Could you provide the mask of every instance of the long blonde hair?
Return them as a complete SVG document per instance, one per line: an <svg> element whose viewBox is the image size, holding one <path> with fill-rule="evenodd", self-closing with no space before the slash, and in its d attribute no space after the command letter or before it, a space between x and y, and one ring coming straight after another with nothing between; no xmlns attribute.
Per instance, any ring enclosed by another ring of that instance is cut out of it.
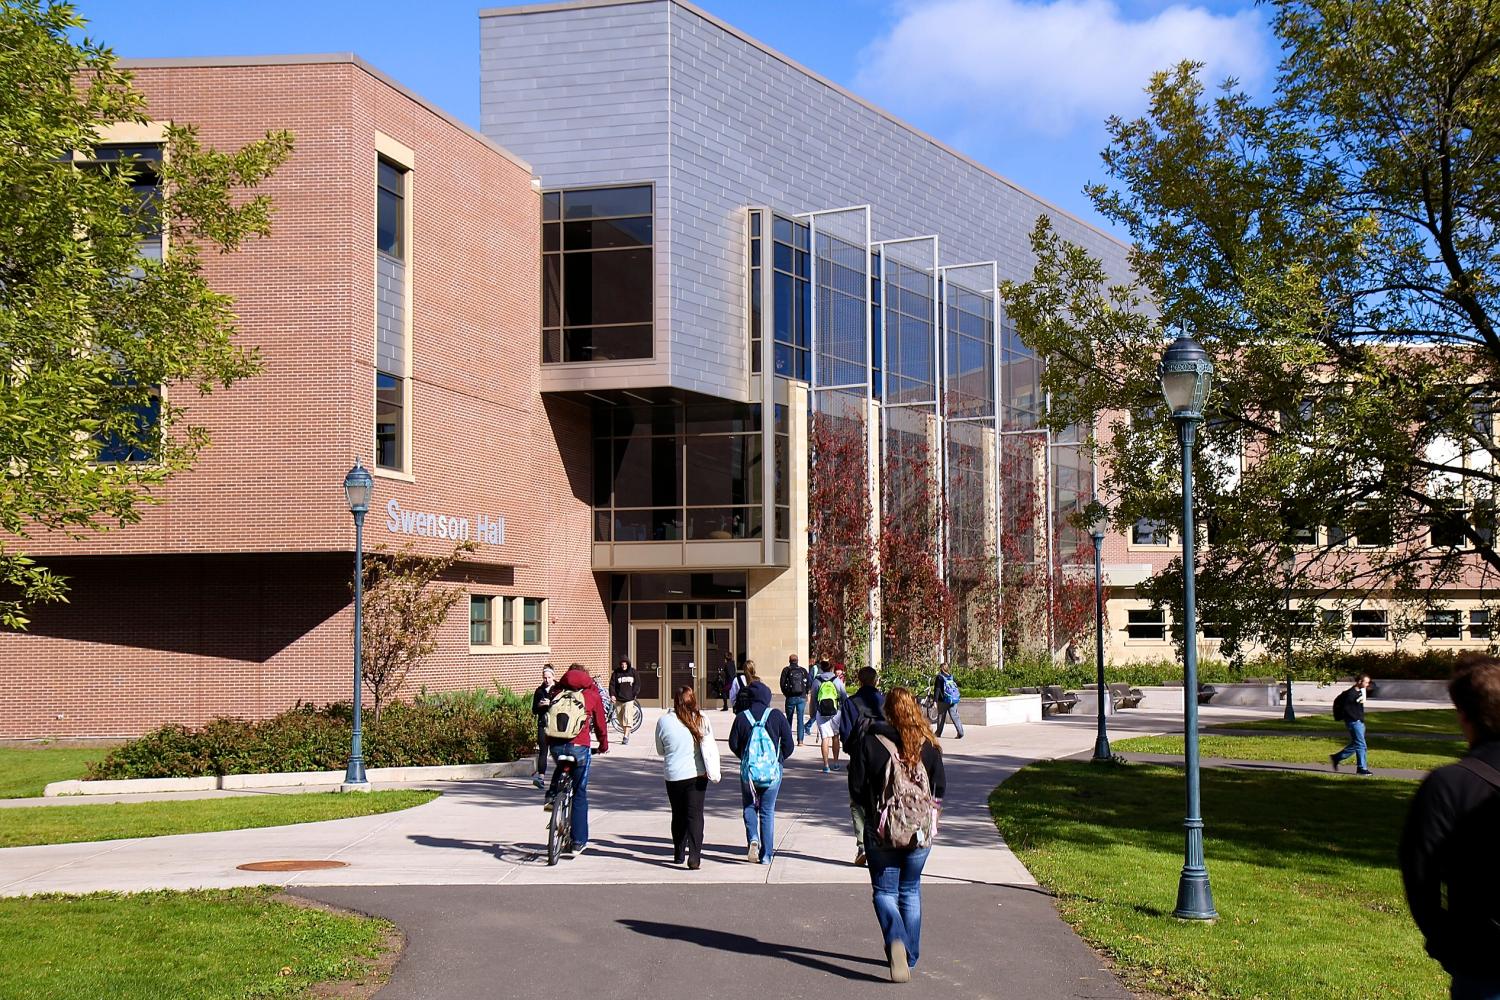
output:
<svg viewBox="0 0 1500 1000"><path fill-rule="evenodd" d="M940 744L911 691L898 685L887 692L884 704L884 715L897 731L901 762L909 768L917 767L921 762L921 755L924 744L929 743L940 750Z"/></svg>
<svg viewBox="0 0 1500 1000"><path fill-rule="evenodd" d="M701 744L703 737L703 721L694 690L691 685L683 685L678 688L674 694L673 711L676 716L692 735L696 744Z"/></svg>
<svg viewBox="0 0 1500 1000"><path fill-rule="evenodd" d="M754 660L747 659L744 664L742 672L744 673L747 683L754 683L759 681L758 673Z"/></svg>

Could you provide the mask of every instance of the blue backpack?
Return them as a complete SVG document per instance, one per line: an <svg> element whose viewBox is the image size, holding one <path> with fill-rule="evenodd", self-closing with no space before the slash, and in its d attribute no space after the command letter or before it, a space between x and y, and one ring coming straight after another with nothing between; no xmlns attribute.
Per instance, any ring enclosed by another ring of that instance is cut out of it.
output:
<svg viewBox="0 0 1500 1000"><path fill-rule="evenodd" d="M748 710L743 715L752 722L752 730L741 763L741 781L755 788L767 788L782 780L782 767L779 752L775 742L765 728L765 722L772 709L767 707L758 721Z"/></svg>
<svg viewBox="0 0 1500 1000"><path fill-rule="evenodd" d="M951 675L943 676L942 682L943 700L949 704L958 704L961 698L959 688L955 680Z"/></svg>

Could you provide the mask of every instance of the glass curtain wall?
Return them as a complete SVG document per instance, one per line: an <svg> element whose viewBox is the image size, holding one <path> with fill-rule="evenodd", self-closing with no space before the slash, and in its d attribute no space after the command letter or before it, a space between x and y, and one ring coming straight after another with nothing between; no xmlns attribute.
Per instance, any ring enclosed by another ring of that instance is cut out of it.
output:
<svg viewBox="0 0 1500 1000"><path fill-rule="evenodd" d="M552 191L543 195L542 247L543 251L542 361L550 364L651 358L653 354L653 192L650 185Z"/></svg>
<svg viewBox="0 0 1500 1000"><path fill-rule="evenodd" d="M931 502L940 491L941 435L939 425L939 398L937 238L931 237L879 243L879 279L880 385L883 454L881 492L882 509L887 516L898 515L925 492ZM941 562L941 538L933 538L933 542Z"/></svg>

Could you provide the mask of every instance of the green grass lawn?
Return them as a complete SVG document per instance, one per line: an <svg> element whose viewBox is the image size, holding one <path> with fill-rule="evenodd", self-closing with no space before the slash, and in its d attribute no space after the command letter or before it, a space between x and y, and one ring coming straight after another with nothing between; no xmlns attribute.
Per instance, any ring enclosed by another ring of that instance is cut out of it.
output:
<svg viewBox="0 0 1500 1000"><path fill-rule="evenodd" d="M0 798L40 797L46 785L51 782L81 778L86 765L108 753L108 747L78 747L45 744L25 747L0 747Z"/></svg>
<svg viewBox="0 0 1500 1000"><path fill-rule="evenodd" d="M41 806L0 809L0 848L254 828L340 819L389 812L418 806L438 797L438 791L394 790L369 793L315 793L145 802L139 803Z"/></svg>
<svg viewBox="0 0 1500 1000"><path fill-rule="evenodd" d="M1343 747L1346 741L1342 733L1325 736L1241 736L1200 734L1200 751L1203 756L1274 762L1327 764L1329 755ZM1426 770L1454 762L1466 751L1466 745L1460 741L1383 739L1379 737L1368 737L1369 763L1372 768L1386 768ZM1111 742L1116 752L1183 754L1183 738L1179 734L1133 738ZM1352 758L1347 765L1352 768L1354 764Z"/></svg>
<svg viewBox="0 0 1500 1000"><path fill-rule="evenodd" d="M1456 713L1452 708L1420 710L1367 711L1367 729L1370 734L1450 735L1457 740L1461 735ZM1344 723L1334 720L1331 715L1300 715L1292 723L1281 719L1265 719L1247 722L1222 723L1208 728L1221 729L1288 730L1308 730L1345 732Z"/></svg>
<svg viewBox="0 0 1500 1000"><path fill-rule="evenodd" d="M1038 881L1057 892L1060 913L1088 942L1110 955L1131 987L1174 997L1289 998L1446 998L1447 977L1424 953L1421 939L1407 912L1395 858L1399 831L1414 783L1373 779L1356 783L1322 775L1208 770L1202 775L1207 862L1219 920L1214 924L1179 921L1171 917L1182 859L1183 772L1177 768L1143 765L1103 766L1077 761L1048 761L1026 767L992 793L990 806L1001 832Z"/></svg>
<svg viewBox="0 0 1500 1000"><path fill-rule="evenodd" d="M231 1000L306 996L308 987L318 982L361 978L385 947L390 925L378 920L291 905L273 899L274 889L257 889L182 893L106 894L0 899L0 1000L60 1000L76 998L129 998L133 1000Z"/></svg>

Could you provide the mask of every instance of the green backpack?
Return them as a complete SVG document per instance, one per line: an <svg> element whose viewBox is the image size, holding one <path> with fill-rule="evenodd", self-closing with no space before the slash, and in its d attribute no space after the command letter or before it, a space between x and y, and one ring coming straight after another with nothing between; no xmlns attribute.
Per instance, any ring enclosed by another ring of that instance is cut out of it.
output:
<svg viewBox="0 0 1500 1000"><path fill-rule="evenodd" d="M838 713L838 691L836 683L833 679L822 681L817 692L817 706L819 714L824 717L832 717Z"/></svg>

